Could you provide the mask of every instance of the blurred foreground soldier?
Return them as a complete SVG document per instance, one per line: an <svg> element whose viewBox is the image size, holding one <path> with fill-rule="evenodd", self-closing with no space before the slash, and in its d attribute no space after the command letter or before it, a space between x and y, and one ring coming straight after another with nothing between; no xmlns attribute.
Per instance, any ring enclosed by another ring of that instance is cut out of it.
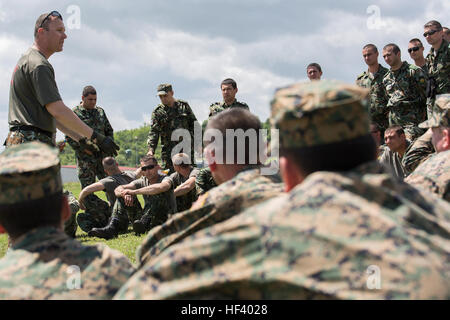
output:
<svg viewBox="0 0 450 320"><path fill-rule="evenodd" d="M280 169L288 193L257 205L223 222L201 231L168 248L134 275L115 297L131 299L324 299L448 299L450 295L449 237L450 205L428 193L422 193L406 184L398 182L375 161L375 144L369 132L369 120L366 108L361 101L369 92L358 87L329 81L321 81L304 84L295 84L278 90L272 102L272 122L280 131ZM341 157L349 153L352 157Z"/></svg>
<svg viewBox="0 0 450 320"><path fill-rule="evenodd" d="M84 188L80 193L79 200L81 209L85 209L85 200L90 194L100 191L105 191L110 202L110 209L104 212L97 210L90 213L79 213L77 219L78 223L83 231L87 232L89 236L96 236L101 238L110 239L117 236L119 232L127 230L128 225L128 221L132 221L141 218L142 210L138 199L134 196L127 196L127 203L131 204L126 206L123 198L117 199L114 192L118 186L128 184L141 176L141 170L139 169L134 172L130 171L121 171L115 159L111 157L107 157L102 161L104 170L108 176ZM122 206L116 205L116 201L123 201ZM108 224L108 219L111 214L111 218Z"/></svg>
<svg viewBox="0 0 450 320"><path fill-rule="evenodd" d="M173 191L172 181L169 177L159 173L160 166L158 164L156 159L151 155L146 155L140 160L141 164L141 169L143 177L128 184L117 187L114 192L117 198L124 198L125 204L129 205L128 196L132 196L143 195L145 205L142 213L142 217L138 220L132 221L134 230L136 234L142 234L148 231L154 227L163 223L167 220L169 216L177 211L176 202ZM116 201L117 208L113 208L118 212L123 212L124 201ZM125 215L121 216L125 219Z"/></svg>
<svg viewBox="0 0 450 320"><path fill-rule="evenodd" d="M311 81L320 80L322 75L322 71L321 66L317 63L310 63L307 67L307 75L310 80Z"/></svg>
<svg viewBox="0 0 450 320"><path fill-rule="evenodd" d="M184 153L180 153L172 156L172 162L174 166L175 172L170 175L172 182L177 205L177 212L180 212L189 209L193 203L197 200L197 194L195 186L195 182L199 171L198 169L189 164L189 156Z"/></svg>
<svg viewBox="0 0 450 320"><path fill-rule="evenodd" d="M199 170L199 172L196 178L196 184L197 196L203 195L204 194L211 189L217 186L212 176L209 166Z"/></svg>
<svg viewBox="0 0 450 320"><path fill-rule="evenodd" d="M259 149L264 147L259 141L258 132L261 128L259 119L248 111L241 108L237 108L224 111L211 118L206 129L215 129L220 131L223 136L219 138L223 143L223 148L205 139L205 143L208 143L205 152L213 177L218 186L200 197L189 210L178 213L162 225L150 231L147 237L137 252L137 260L142 265L157 256L163 250L182 241L186 237L200 230L228 219L255 204L279 195L283 192L283 184L279 182L278 175L262 175L261 170L262 166L259 159ZM233 149L226 149L227 143L226 130L243 130L244 134L231 135L229 139L235 142ZM231 157L226 161L227 151ZM243 161L238 160L241 152ZM245 133L250 136L245 138ZM253 131L255 135L251 137Z"/></svg>
<svg viewBox="0 0 450 320"><path fill-rule="evenodd" d="M384 130L389 126L388 119L388 111L386 107L388 99L382 83L383 78L388 71L389 70L377 62L379 54L376 46L372 44L368 44L363 47L362 53L365 62L368 66L368 70L364 72L357 78L356 83L359 86L370 90L369 97L369 113L372 122L376 123L380 130L382 135L384 135Z"/></svg>
<svg viewBox="0 0 450 320"><path fill-rule="evenodd" d="M429 44L432 46L426 58L428 72L427 95L427 109L428 119L430 119L434 111L433 108L436 95L450 93L450 43L444 39L444 34L442 26L438 21L432 20L424 25L424 36Z"/></svg>
<svg viewBox="0 0 450 320"><path fill-rule="evenodd" d="M428 69L426 63L426 61L424 55L424 48L422 43L420 39L414 38L409 41L408 48L408 52L410 55L411 59L413 59L415 65L423 70L426 76L428 73Z"/></svg>
<svg viewBox="0 0 450 320"><path fill-rule="evenodd" d="M117 154L118 147L113 140L89 127L78 118L62 101L55 79L55 72L48 60L55 52L62 52L64 41L67 37L62 17L56 10L51 12L40 15L36 22L34 32L34 45L19 59L12 76L10 90L8 123L10 132L5 142L6 147L26 142L38 140L55 147L56 128L81 144L94 150L99 149L107 154Z"/></svg>
<svg viewBox="0 0 450 320"><path fill-rule="evenodd" d="M388 99L386 107L389 112L389 125L400 125L405 131L406 136L408 140L413 141L425 132L418 128L418 124L422 122L426 119L426 98L425 94L426 88L426 77L422 69L401 60L401 53L399 47L394 44L388 44L383 49L383 57L387 63L391 68L383 79L383 83Z"/></svg>
<svg viewBox="0 0 450 320"><path fill-rule="evenodd" d="M450 94L440 96L436 101L436 104L440 104L446 107L441 114L433 113L433 118L419 125L424 128L431 128L432 132L432 141L437 153L417 167L408 177L405 181L410 184L417 187L423 188L429 191L437 194L445 200L450 202Z"/></svg>
<svg viewBox="0 0 450 320"><path fill-rule="evenodd" d="M169 172L175 172L171 160L172 150L179 142L171 140L172 133L177 129L185 129L190 133L191 145L191 160L190 164L194 164L194 124L197 120L190 106L186 101L175 99L173 90L171 84L160 84L157 88L157 94L162 102L152 112L150 131L148 137L149 155L154 155L155 151L157 147L159 138L161 138L161 152L162 168L171 170Z"/></svg>
<svg viewBox="0 0 450 320"><path fill-rule="evenodd" d="M249 110L247 103L237 101L235 97L238 91L237 84L233 79L229 78L223 80L221 84L221 90L223 98L223 102L216 102L210 105L209 110L209 117L210 117L220 112L229 108L240 107Z"/></svg>
<svg viewBox="0 0 450 320"><path fill-rule="evenodd" d="M406 138L404 131L400 126L392 126L385 130L385 141L387 146L384 150L379 159L380 163L384 165L389 168L392 172L394 176L401 180L406 176L405 170L402 164L402 160L405 153L410 143Z"/></svg>
<svg viewBox="0 0 450 320"><path fill-rule="evenodd" d="M40 142L32 142L9 148L0 155L0 232L7 232L12 240L12 246L7 255L0 260L0 299L109 299L133 272L133 267L127 258L120 253L103 245L85 246L67 236L63 231L63 223L70 215L67 199L63 195L58 150Z"/></svg>
<svg viewBox="0 0 450 320"><path fill-rule="evenodd" d="M96 105L97 99L97 93L94 87L90 86L86 86L83 90L80 104L73 109L74 113L87 125L111 140L114 140L113 129L109 121L103 108ZM96 177L100 180L106 177L102 163L102 159L108 155L99 150L97 151L90 150L72 139L66 135L66 140L75 152L77 162L78 176L82 189L96 182ZM92 216L92 221L93 227L102 227L106 223L101 224L101 217L94 217L97 215L106 215L108 219L111 214L108 203L102 200L94 194L89 194L87 198L83 199L83 208L85 217ZM87 231L80 225L84 231Z"/></svg>

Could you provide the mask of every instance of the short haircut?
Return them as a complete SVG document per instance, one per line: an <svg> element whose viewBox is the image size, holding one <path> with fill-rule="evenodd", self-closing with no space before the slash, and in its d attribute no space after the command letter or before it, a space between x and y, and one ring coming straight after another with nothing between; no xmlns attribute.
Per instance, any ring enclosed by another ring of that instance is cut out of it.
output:
<svg viewBox="0 0 450 320"><path fill-rule="evenodd" d="M259 131L262 127L259 118L244 108L229 108L215 115L209 119L205 132L206 135L209 129L215 129L221 132L223 157L222 159L218 158L217 151L216 155L218 163L231 164L227 160L227 148L227 130L234 130L235 135L233 137L234 150L232 150L234 156L233 159L233 164L242 164L246 165L255 164L260 164L259 153L260 155L260 148L264 148L265 146L260 139ZM241 149L244 149L244 163L239 163L238 157ZM237 137L238 131L243 130L243 140ZM257 134L254 135L255 141L252 141L250 136L252 132ZM211 144L211 141L204 141L207 146ZM251 160L256 157L256 163ZM257 150L253 150L255 146Z"/></svg>
<svg viewBox="0 0 450 320"><path fill-rule="evenodd" d="M322 72L321 66L317 63L310 63L307 67L306 69L308 70L310 67L314 67L315 68L320 72Z"/></svg>
<svg viewBox="0 0 450 320"><path fill-rule="evenodd" d="M102 161L103 166L105 169L109 169L113 168L117 166L117 164L116 160L112 157L105 157Z"/></svg>
<svg viewBox="0 0 450 320"><path fill-rule="evenodd" d="M63 20L59 17L54 16L48 16L49 13L44 13L40 15L36 21L34 31L34 37L36 38L38 31L39 28L41 27L45 30L49 30L48 27L51 21L56 20L54 19L59 19ZM42 22L47 16L49 17L46 20L42 25L42 26L41 25Z"/></svg>
<svg viewBox="0 0 450 320"><path fill-rule="evenodd" d="M428 28L435 27L438 31L442 30L442 26L439 22L435 20L432 20L428 22L424 25L424 28Z"/></svg>
<svg viewBox="0 0 450 320"><path fill-rule="evenodd" d="M391 132L393 131L399 136L403 134L404 135L405 133L403 128L399 125L393 125L389 127L385 130L385 133Z"/></svg>
<svg viewBox="0 0 450 320"><path fill-rule="evenodd" d="M376 159L376 145L371 133L354 139L328 144L297 148L280 148L280 155L287 158L294 163L304 174L308 175L318 171L333 171L337 172L351 170L364 163L372 161ZM345 154L350 156L342 156Z"/></svg>
<svg viewBox="0 0 450 320"><path fill-rule="evenodd" d="M146 154L148 155L143 156L140 160L140 161L146 163L144 162L153 161L154 164L158 164L157 160L154 156L150 155Z"/></svg>
<svg viewBox="0 0 450 320"><path fill-rule="evenodd" d="M396 54L400 52L401 51L399 47L395 44L394 43L390 43L386 45L383 48L383 50L387 50L388 48L392 48L393 53Z"/></svg>
<svg viewBox="0 0 450 320"><path fill-rule="evenodd" d="M423 44L420 39L416 38L414 38L410 40L409 43L418 42L419 42L422 47L423 47Z"/></svg>
<svg viewBox="0 0 450 320"><path fill-rule="evenodd" d="M378 51L377 47L373 44L367 44L363 47L363 51L365 49L374 49L372 50L376 53L378 53Z"/></svg>
<svg viewBox="0 0 450 320"><path fill-rule="evenodd" d="M50 226L57 227L61 224L61 213L63 196L62 192L58 192L52 195L48 195L43 198L12 204L0 205L0 223L12 238L16 238L38 227L46 227Z"/></svg>
<svg viewBox="0 0 450 320"><path fill-rule="evenodd" d="M82 92L82 96L84 97L88 97L86 96L93 94L91 95L96 95L97 93L96 94L96 90L93 86L87 85L89 86L85 86Z"/></svg>
<svg viewBox="0 0 450 320"><path fill-rule="evenodd" d="M190 158L187 154L183 153L178 153L173 156L171 160L172 160L173 165L175 165L179 166L183 168L190 167L191 164L190 163L191 159Z"/></svg>
<svg viewBox="0 0 450 320"><path fill-rule="evenodd" d="M223 85L232 85L232 86L235 90L237 87L237 83L235 82L236 81L230 78L228 78L224 80L221 83L221 89Z"/></svg>

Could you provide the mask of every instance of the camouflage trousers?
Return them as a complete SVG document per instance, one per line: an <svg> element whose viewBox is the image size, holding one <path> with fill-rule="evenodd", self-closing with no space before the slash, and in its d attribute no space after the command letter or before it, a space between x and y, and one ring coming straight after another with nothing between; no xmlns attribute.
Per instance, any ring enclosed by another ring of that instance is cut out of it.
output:
<svg viewBox="0 0 450 320"><path fill-rule="evenodd" d="M78 214L77 219L78 224L83 231L88 232L93 228L101 228L106 226L111 215L111 208L108 202L104 201L94 194L89 194L83 201L86 208L85 212ZM96 182L96 176L99 180L106 177L101 161L103 160L99 158L85 158L77 156L78 176L82 189Z"/></svg>
<svg viewBox="0 0 450 320"><path fill-rule="evenodd" d="M126 206L123 198L117 198L114 204L112 212L111 219L118 219L118 231L121 232L127 231L129 223L133 223L136 219L137 220L141 219L143 213L142 208L138 199L134 196L133 202L133 206Z"/></svg>
<svg viewBox="0 0 450 320"><path fill-rule="evenodd" d="M35 131L31 130L19 130L15 131L10 131L4 143L5 148L10 146L34 141L39 141L47 144L55 148L56 144L55 135L51 138L47 135L40 132Z"/></svg>

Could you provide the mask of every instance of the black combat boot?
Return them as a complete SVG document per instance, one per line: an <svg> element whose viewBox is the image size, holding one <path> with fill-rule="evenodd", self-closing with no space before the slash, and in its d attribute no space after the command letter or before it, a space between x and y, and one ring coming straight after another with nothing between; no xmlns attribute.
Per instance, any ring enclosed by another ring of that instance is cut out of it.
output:
<svg viewBox="0 0 450 320"><path fill-rule="evenodd" d="M108 225L106 227L102 228L94 228L88 232L88 236L93 236L106 239L111 239L117 237L120 230L119 231L120 220L116 218L112 218Z"/></svg>
<svg viewBox="0 0 450 320"><path fill-rule="evenodd" d="M146 232L150 229L151 218L150 215L146 214L144 214L141 218L140 220L135 220L133 223L133 229L134 231L137 235L142 234Z"/></svg>

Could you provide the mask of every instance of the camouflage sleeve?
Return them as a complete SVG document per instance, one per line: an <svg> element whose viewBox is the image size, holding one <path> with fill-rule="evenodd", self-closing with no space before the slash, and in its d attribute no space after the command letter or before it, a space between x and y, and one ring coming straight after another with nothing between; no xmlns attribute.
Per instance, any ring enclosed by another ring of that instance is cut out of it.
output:
<svg viewBox="0 0 450 320"><path fill-rule="evenodd" d="M110 123L108 117L107 119L106 113L104 113L105 125L105 136L109 136L110 137L114 140L114 131Z"/></svg>
<svg viewBox="0 0 450 320"><path fill-rule="evenodd" d="M412 172L416 169L418 165L430 157L435 151L431 141L432 135L432 131L429 129L427 132L417 139L414 143L410 145L405 154L402 160L402 165L406 172L406 176Z"/></svg>
<svg viewBox="0 0 450 320"><path fill-rule="evenodd" d="M81 151L81 149L80 144L68 136L65 136L65 138L68 144L73 148L76 153L82 152Z"/></svg>
<svg viewBox="0 0 450 320"><path fill-rule="evenodd" d="M414 76L417 90L419 94L421 99L426 100L426 94L427 80L427 76L421 68L417 68L416 70L415 68Z"/></svg>
<svg viewBox="0 0 450 320"><path fill-rule="evenodd" d="M161 130L157 113L155 109L152 114L151 120L150 129L147 142L149 149L152 149L154 153L155 152L161 132Z"/></svg>
<svg viewBox="0 0 450 320"><path fill-rule="evenodd" d="M203 169L198 172L195 183L197 192L198 197L199 196L204 194L211 189L216 186L216 185L213 180L210 171L205 169Z"/></svg>

